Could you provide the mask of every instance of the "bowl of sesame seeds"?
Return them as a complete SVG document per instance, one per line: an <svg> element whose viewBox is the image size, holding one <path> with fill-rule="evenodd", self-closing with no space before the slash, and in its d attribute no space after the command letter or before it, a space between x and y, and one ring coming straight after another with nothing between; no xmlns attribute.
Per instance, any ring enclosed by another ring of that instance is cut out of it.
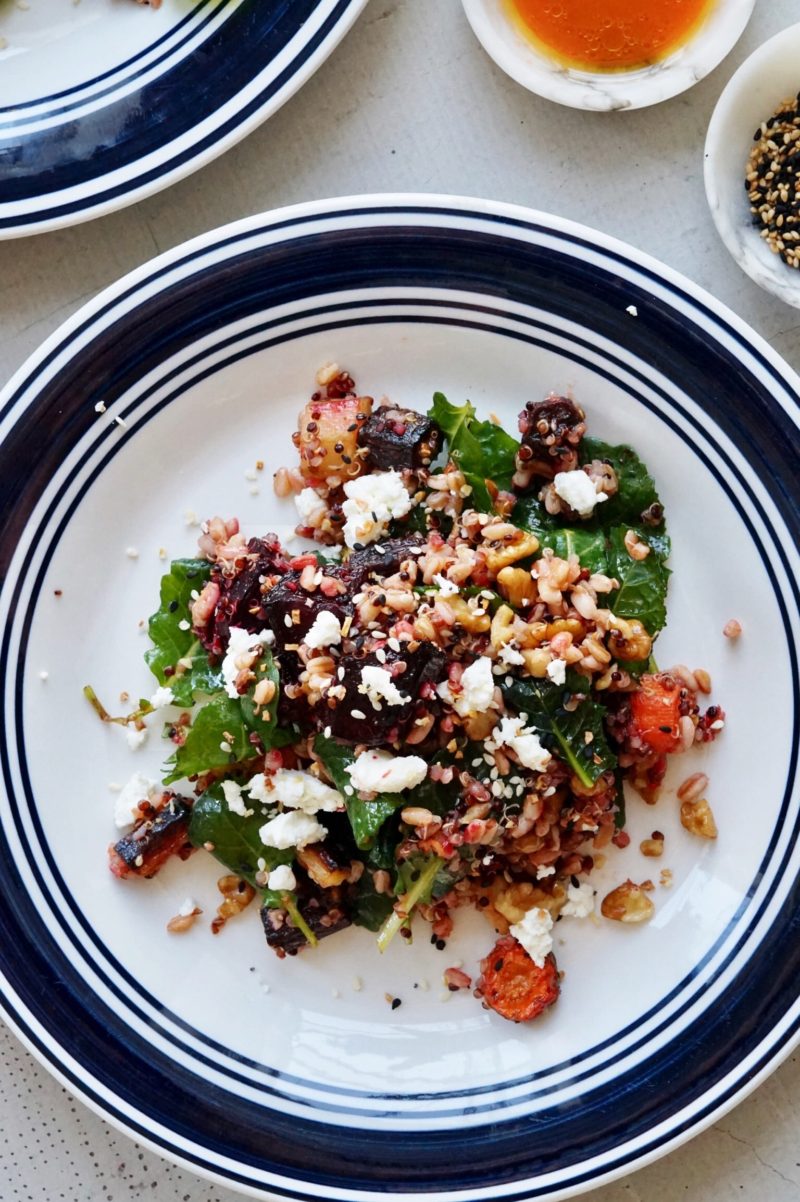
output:
<svg viewBox="0 0 800 1202"><path fill-rule="evenodd" d="M800 309L800 23L781 31L752 54L733 76L718 101L709 126L705 148L705 186L710 209L719 234L737 263L757 284L789 304Z"/></svg>

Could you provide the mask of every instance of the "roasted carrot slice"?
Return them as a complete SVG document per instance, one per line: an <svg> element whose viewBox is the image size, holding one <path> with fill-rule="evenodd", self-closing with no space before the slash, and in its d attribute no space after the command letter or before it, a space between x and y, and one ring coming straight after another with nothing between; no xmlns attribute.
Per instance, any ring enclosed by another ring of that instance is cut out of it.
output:
<svg viewBox="0 0 800 1202"><path fill-rule="evenodd" d="M557 1000L560 990L557 967L553 954L548 955L542 967L538 967L522 945L513 936L503 936L496 944L492 951L481 963L481 977L478 983L478 988L488 1006L503 1017L515 1022L529 1021L537 1017Z"/></svg>
<svg viewBox="0 0 800 1202"><path fill-rule="evenodd" d="M674 751L680 742L680 721L681 684L666 673L642 676L639 690L631 694L631 713L634 726L640 738L652 750L662 754Z"/></svg>

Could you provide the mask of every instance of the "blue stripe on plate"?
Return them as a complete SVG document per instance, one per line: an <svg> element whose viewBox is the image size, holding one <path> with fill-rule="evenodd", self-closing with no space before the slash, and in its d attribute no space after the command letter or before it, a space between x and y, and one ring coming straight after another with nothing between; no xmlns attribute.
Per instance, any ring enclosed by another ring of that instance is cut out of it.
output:
<svg viewBox="0 0 800 1202"><path fill-rule="evenodd" d="M67 105L68 98L78 93L91 92L92 99L108 93L102 88L106 81L123 75L126 79L134 77L130 73L145 55L149 55L169 43L169 54L174 53L187 39L176 40L176 35L189 26L187 37L191 37L206 23L206 19L199 23L197 19L198 14L215 0L194 0L192 11L187 14L162 36L145 47L133 57L123 61L100 75L88 78L73 86L57 93L39 96L29 101L0 107L0 129L7 124L1 120L6 114L12 119L11 124L16 126L26 123L26 110L40 108L44 105L48 106L47 115L61 114L78 105L85 103L84 99L77 100L71 105ZM236 0L216 0L216 9L211 14L231 3ZM27 116L28 121L40 120L42 116ZM157 58L156 63L163 59Z"/></svg>
<svg viewBox="0 0 800 1202"><path fill-rule="evenodd" d="M160 179L189 169L279 96L323 44L359 11L365 0L339 0L315 34L302 41L303 29L319 7L319 0L242 0L222 25L195 53L187 56L159 78L85 116L36 133L14 130L7 121L0 132L0 161L7 167L0 175L0 230L23 228L97 209L143 189L155 190ZM213 120L222 108L233 101L298 37L302 40L292 60L246 104L240 103L225 122ZM178 152L169 148L204 122L213 122L211 130ZM78 199L67 202L55 200L55 193L78 187L85 189ZM159 163L143 172L135 165L146 156L159 153ZM125 172L123 180L112 185L103 183L112 172ZM3 207L24 204L24 212L3 213Z"/></svg>
<svg viewBox="0 0 800 1202"><path fill-rule="evenodd" d="M207 1146L195 1161L221 1171L210 1157L232 1154L243 1167L228 1179L248 1183L247 1164L339 1188L375 1188L376 1192L446 1188L483 1188L489 1197L494 1183L517 1181L564 1167L563 1189L576 1186L585 1178L580 1164L588 1157L619 1146L673 1114L678 1105L703 1096L763 1040L797 996L798 941L796 884L758 955L721 1000L712 1027L673 1043L656 1060L618 1077L612 1085L585 1097L578 1113L572 1109L461 1132L414 1134L348 1131L346 1147L341 1129L289 1120L206 1085L200 1095L196 1078L148 1049L145 1041L106 1028L103 1010L56 950L42 923L15 890L15 870L2 843L2 957L11 987L88 1070L157 1120ZM659 339L676 337L675 315L641 289L563 260L562 254L500 240L476 260L474 240L463 241L448 231L416 231L410 240L391 230L370 233L371 255L359 236L309 239L315 251L308 294L344 287L401 285L468 287L545 307L615 338L625 304L636 302L644 319L626 326L625 336L635 353L650 347L652 362L698 399L704 397L710 416L727 430L758 471L773 458L773 472L784 484L774 498L796 534L800 509L796 479L784 471L792 456L792 429L761 384L743 374L739 362L700 331L680 321L680 340L661 348ZM74 374L75 392L68 371L42 395L36 413L59 413L50 406L57 396L63 409L55 421L48 450L52 462L89 427L91 379L101 380L104 354L120 368L105 394L120 395L128 379L140 378L146 358L153 363L206 331L191 320L193 290L208 290L208 273L169 293L169 303L149 302L133 340L145 344L146 355L127 343L113 326L82 358ZM302 248L295 244L291 254L279 246L239 260L227 283L245 299L226 308L216 279L215 305L226 321L288 298L292 274L297 296L303 296ZM29 440L22 465L13 461L13 441L0 452L9 476L0 475L0 497L7 501L15 478L23 489L13 521L18 529L45 480L31 461ZM725 389L743 398L742 413L725 413ZM408 259L413 245L427 242L427 264ZM147 1066L148 1084L129 1072L131 1062ZM232 1117L226 1132L218 1131L219 1105ZM303 1199L316 1194L299 1186L284 1192ZM705 1108L716 1108L728 1094L718 1090ZM783 392L786 382L760 357ZM31 920L35 937L29 944L23 923ZM622 1165L642 1154L639 1150L616 1161ZM527 1185L523 1197L543 1192ZM733 332L741 347L751 353L746 341ZM48 988L58 1001L45 1001Z"/></svg>

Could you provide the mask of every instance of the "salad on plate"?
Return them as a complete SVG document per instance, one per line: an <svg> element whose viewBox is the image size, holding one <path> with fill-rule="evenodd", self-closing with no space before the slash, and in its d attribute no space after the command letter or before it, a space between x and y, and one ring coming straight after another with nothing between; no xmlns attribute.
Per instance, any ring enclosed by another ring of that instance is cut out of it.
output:
<svg viewBox="0 0 800 1202"><path fill-rule="evenodd" d="M164 577L145 657L158 686L132 713L112 718L90 686L84 691L103 720L123 725L133 746L157 716L172 747L160 782L136 773L117 796L115 821L123 833L110 849L110 868L117 877L153 877L170 858L210 853L226 868L214 930L257 900L267 943L279 957L293 956L352 924L374 932L380 950L428 924L430 940L444 951L460 906L476 908L488 921L486 953L475 981L457 963L444 971L449 990L472 990L485 1006L511 1021L533 1020L558 999L562 981L553 948L553 928L562 919L644 923L654 914L654 881L622 878L598 903L592 877L612 845L626 847L625 790L643 806L656 802L669 757L714 740L726 722L720 706L705 704L712 685L706 670L658 666L654 644L667 619L669 537L655 482L634 450L589 436L585 412L573 398L554 394L523 406L517 440L494 419L436 393L427 414L360 394L351 375L331 364L317 374L317 390L301 411L294 439L300 463L275 472L275 493L295 502L305 549L290 549L273 534L246 538L234 517L203 521L195 557L175 560ZM678 789L682 825L697 838L717 837L704 774L695 771ZM168 925L173 932L187 931L201 911L190 898ZM657 861L665 837L655 828L640 850Z"/></svg>

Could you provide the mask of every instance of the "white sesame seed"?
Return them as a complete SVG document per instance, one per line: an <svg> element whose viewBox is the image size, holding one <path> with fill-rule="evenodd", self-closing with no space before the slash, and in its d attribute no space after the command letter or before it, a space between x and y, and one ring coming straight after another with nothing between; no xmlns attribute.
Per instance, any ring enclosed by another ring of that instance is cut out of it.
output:
<svg viewBox="0 0 800 1202"><path fill-rule="evenodd" d="M352 982L352 987L353 991L358 992L362 991L363 985L362 979L358 976L354 976Z"/></svg>
<svg viewBox="0 0 800 1202"><path fill-rule="evenodd" d="M126 547L125 555L129 558L135 560L139 558L139 552L137 548L133 546Z"/></svg>
<svg viewBox="0 0 800 1202"><path fill-rule="evenodd" d="M352 717L361 720L366 720L366 714L362 711L358 709L353 709L351 712Z"/></svg>
<svg viewBox="0 0 800 1202"><path fill-rule="evenodd" d="M189 621L183 618L178 624L180 630L187 631L191 629L191 625Z"/></svg>
<svg viewBox="0 0 800 1202"><path fill-rule="evenodd" d="M220 750L227 754L231 753L232 749L231 745L228 741L224 740L219 743Z"/></svg>
<svg viewBox="0 0 800 1202"><path fill-rule="evenodd" d="M200 523L197 515L194 510L189 509L184 512L183 519L187 528L198 526Z"/></svg>
<svg viewBox="0 0 800 1202"><path fill-rule="evenodd" d="M45 681L49 678L49 674L47 670L41 670L39 673L40 680Z"/></svg>

